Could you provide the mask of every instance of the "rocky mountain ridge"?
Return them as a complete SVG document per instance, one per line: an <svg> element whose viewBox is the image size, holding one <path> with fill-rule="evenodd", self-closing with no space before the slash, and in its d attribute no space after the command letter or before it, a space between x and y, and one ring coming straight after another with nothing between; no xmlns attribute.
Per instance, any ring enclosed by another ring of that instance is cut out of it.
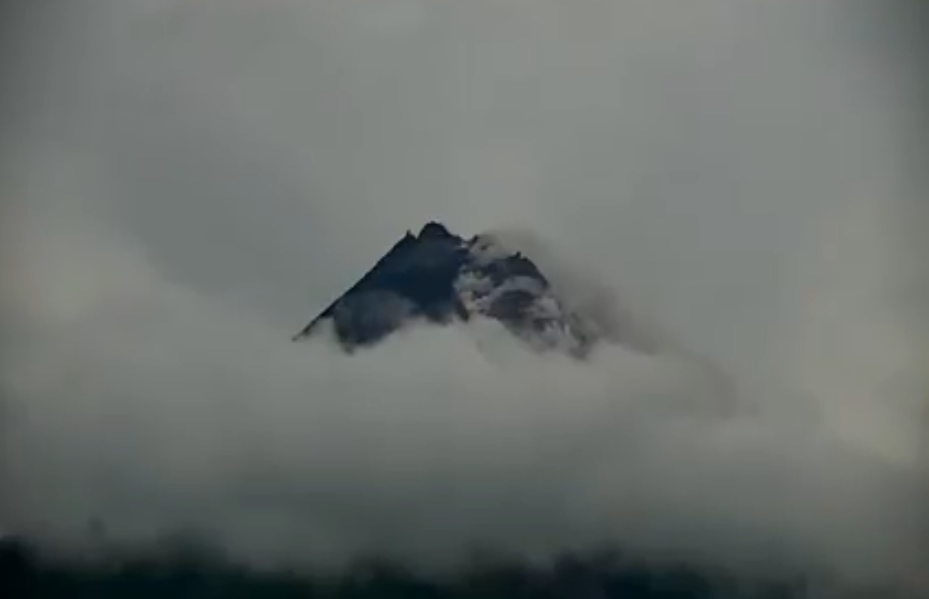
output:
<svg viewBox="0 0 929 599"><path fill-rule="evenodd" d="M311 337L326 323L331 324L336 340L348 352L377 344L413 321L423 321L441 325L483 317L497 321L518 338L538 351L558 351L582 358L604 337L594 319L569 306L555 291L550 281L530 258L509 248L492 234L480 234L467 239L451 232L440 222L428 222L415 236L410 230L356 283L327 307L293 338L299 340Z"/></svg>

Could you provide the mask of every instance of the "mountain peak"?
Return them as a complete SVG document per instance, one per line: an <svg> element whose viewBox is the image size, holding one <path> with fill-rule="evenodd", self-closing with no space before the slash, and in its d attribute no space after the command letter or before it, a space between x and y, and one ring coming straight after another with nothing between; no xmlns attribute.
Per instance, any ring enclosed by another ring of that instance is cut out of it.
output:
<svg viewBox="0 0 929 599"><path fill-rule="evenodd" d="M355 284L312 320L294 339L308 338L325 322L331 323L337 340L345 351L350 351L377 344L412 321L426 321L437 325L483 317L498 321L517 337L539 350L557 350L577 356L584 355L599 339L591 322L569 308L554 292L548 280L530 258L507 248L491 234L479 234L468 240L453 233L441 223L430 220L415 236L409 231Z"/></svg>
<svg viewBox="0 0 929 599"><path fill-rule="evenodd" d="M443 239L455 237L450 232L443 224L435 221L430 221L423 226L418 236L419 239Z"/></svg>

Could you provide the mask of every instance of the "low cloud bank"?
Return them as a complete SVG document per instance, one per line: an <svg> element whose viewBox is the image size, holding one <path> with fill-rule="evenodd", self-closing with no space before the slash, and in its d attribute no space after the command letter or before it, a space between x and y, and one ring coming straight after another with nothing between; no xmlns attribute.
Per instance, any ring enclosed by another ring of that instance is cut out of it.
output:
<svg viewBox="0 0 929 599"><path fill-rule="evenodd" d="M346 358L325 339L307 343L289 343L290 331L268 324L260 313L166 280L138 249L96 229L70 235L67 246L48 242L57 220L34 219L16 248L20 296L8 295L5 321L10 328L4 361L0 520L5 528L30 537L46 548L84 554L100 543L147 547L174 533L195 535L237 561L258 566L338 567L371 553L424 569L454 565L480 548L533 559L610 543L646 557L684 558L755 572L800 568L868 579L895 577L915 555L918 521L915 464L891 461L832 432L807 403L785 399L777 411L755 409L779 397L719 397L718 376L676 351L650 356L607 346L587 364L527 352L492 322L449 328L414 327L375 349Z"/></svg>

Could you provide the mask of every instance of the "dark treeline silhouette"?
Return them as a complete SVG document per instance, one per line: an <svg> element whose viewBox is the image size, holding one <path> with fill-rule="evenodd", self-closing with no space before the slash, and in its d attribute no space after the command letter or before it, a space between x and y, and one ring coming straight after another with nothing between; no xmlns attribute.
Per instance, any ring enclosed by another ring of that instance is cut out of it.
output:
<svg viewBox="0 0 929 599"><path fill-rule="evenodd" d="M50 598L139 599L312 598L351 599L561 599L809 599L808 586L799 578L787 581L750 581L684 565L646 566L623 559L617 552L604 552L583 556L563 556L544 566L531 567L513 562L480 560L455 575L431 578L379 559L365 560L338 576L314 576L283 571L267 572L238 567L204 551L181 550L142 557L100 560L78 564L49 559L24 542L8 541L0 543L0 597L11 599ZM866 597L894 598L887 592Z"/></svg>

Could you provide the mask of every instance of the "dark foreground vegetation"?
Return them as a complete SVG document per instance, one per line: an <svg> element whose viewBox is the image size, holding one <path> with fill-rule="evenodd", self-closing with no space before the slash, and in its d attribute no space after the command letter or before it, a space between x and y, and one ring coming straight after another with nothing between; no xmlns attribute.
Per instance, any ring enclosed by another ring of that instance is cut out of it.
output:
<svg viewBox="0 0 929 599"><path fill-rule="evenodd" d="M434 580L386 563L372 561L364 563L339 576L305 576L284 572L260 572L239 568L216 558L190 554L102 561L78 565L45 559L25 544L14 542L0 542L0 599L57 598L132 599L136 598L207 599L243 598L422 599L557 599L658 599L810 599L809 586L800 581L747 581L682 566L648 567L634 565L611 553L582 558L564 557L543 568L500 563L476 565L456 575ZM885 591L879 594L853 594L858 597L900 598ZM828 598L849 596L828 594Z"/></svg>

